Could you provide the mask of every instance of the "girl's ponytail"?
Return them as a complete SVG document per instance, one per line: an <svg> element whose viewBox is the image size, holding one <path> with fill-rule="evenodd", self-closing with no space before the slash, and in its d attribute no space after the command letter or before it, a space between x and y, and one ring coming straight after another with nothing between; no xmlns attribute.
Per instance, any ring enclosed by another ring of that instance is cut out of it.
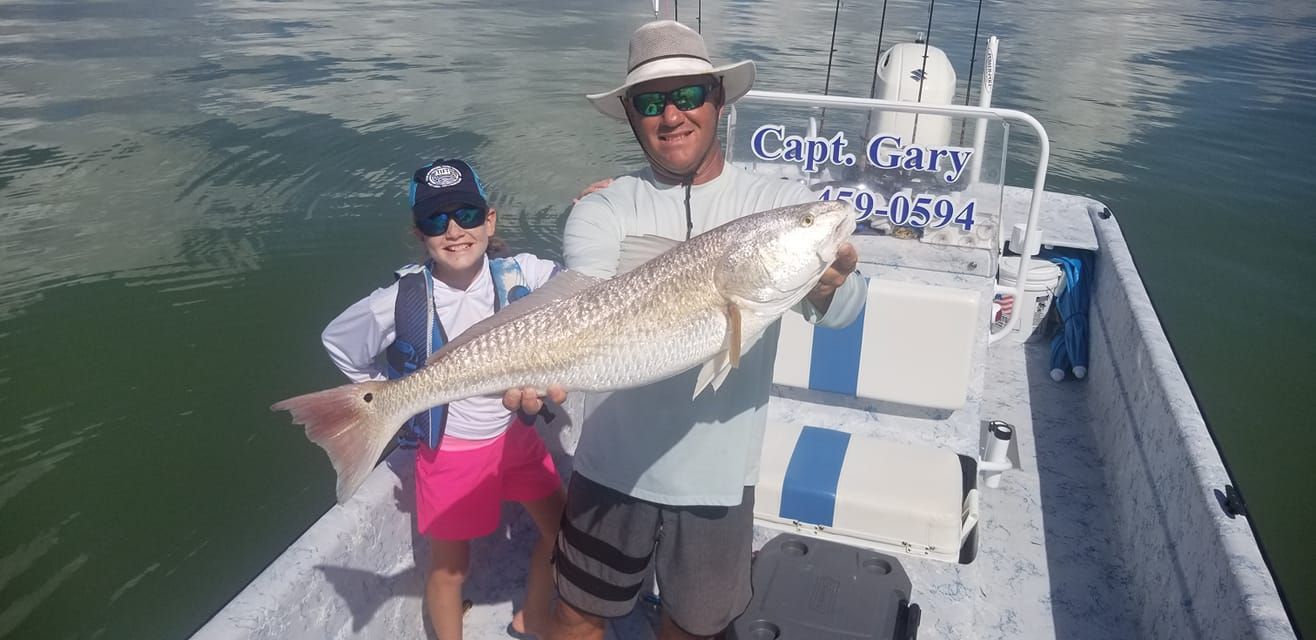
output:
<svg viewBox="0 0 1316 640"><path fill-rule="evenodd" d="M485 252L489 258L495 258L506 257L511 255L510 247L505 240L495 234L488 237L488 246Z"/></svg>

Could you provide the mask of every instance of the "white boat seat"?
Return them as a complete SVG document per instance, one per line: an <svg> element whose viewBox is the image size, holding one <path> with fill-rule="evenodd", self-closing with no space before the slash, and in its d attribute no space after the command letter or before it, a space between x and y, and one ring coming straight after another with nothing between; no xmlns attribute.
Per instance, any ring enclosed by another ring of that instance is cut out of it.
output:
<svg viewBox="0 0 1316 640"><path fill-rule="evenodd" d="M966 563L973 560L979 509L976 460L947 448L899 443L825 428L830 425L769 421L765 434L755 506L756 521L765 527L813 535L874 550ZM976 332L986 331L986 315L979 313L980 291L871 279L866 310L849 328L817 329L793 313L783 319L774 374L775 384L915 406L954 411L966 405Z"/></svg>
<svg viewBox="0 0 1316 640"><path fill-rule="evenodd" d="M878 277L868 281L868 298L865 310L853 324L843 329L816 328L796 313L783 316L774 372L775 384L935 409L956 410L966 403L976 333L985 329L986 315L980 312L980 291L895 281Z"/></svg>
<svg viewBox="0 0 1316 640"><path fill-rule="evenodd" d="M761 525L883 551L953 562L970 562L975 552L971 538L978 520L978 493L974 485L976 465L972 459L941 448L903 444L813 426L770 423L766 431L755 501L755 518Z"/></svg>

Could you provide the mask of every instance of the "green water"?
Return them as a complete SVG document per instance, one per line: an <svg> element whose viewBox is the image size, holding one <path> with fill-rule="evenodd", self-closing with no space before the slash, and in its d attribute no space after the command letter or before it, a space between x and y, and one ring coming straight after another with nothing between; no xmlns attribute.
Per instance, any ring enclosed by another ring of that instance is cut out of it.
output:
<svg viewBox="0 0 1316 640"><path fill-rule="evenodd" d="M341 381L316 340L326 321L418 253L406 230L404 183L412 168L440 153L470 158L495 194L503 233L516 246L556 255L566 204L582 185L639 163L630 134L592 111L579 95L615 85L630 30L650 16L647 2L380 3L132 2L0 3L0 638L186 637L332 504L331 471L322 453L267 407L274 400ZM1305 542L1316 521L1306 505L1314 484L1303 455L1316 449L1307 399L1316 373L1313 186L1308 159L1316 134L1316 7L1302 0L1265 3L1098 1L988 4L982 30L1003 37L995 104L1029 111L1048 127L1054 147L1050 187L1100 198L1117 214L1168 334L1252 512L1252 519L1301 623L1316 625L1316 562ZM820 91L834 3L717 3L703 6L703 28L719 57L752 57L759 62L759 89ZM881 2L846 2L831 85L834 92L859 96L868 89ZM939 4L932 36L965 76L976 7ZM884 42L910 39L927 25L925 3L890 3ZM693 22L695 2L686 2L680 16Z"/></svg>

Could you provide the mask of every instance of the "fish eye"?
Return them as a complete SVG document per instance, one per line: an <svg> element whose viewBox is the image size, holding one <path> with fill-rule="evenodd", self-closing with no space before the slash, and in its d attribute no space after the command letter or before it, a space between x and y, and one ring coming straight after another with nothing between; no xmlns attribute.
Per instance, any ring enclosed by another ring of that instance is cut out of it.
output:
<svg viewBox="0 0 1316 640"><path fill-rule="evenodd" d="M811 226L814 222L815 218L812 214L807 214L802 218L803 226Z"/></svg>

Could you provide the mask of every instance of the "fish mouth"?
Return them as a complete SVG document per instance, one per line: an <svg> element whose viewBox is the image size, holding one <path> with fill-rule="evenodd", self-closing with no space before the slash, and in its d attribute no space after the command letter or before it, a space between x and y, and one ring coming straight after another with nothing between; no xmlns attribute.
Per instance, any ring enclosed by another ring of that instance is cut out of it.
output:
<svg viewBox="0 0 1316 640"><path fill-rule="evenodd" d="M826 241L820 245L817 254L824 267L831 265L834 261L839 250L840 245L846 242L853 233L857 227L852 207L841 201L834 201L836 205L823 210L822 214L832 214L837 213L841 214Z"/></svg>

